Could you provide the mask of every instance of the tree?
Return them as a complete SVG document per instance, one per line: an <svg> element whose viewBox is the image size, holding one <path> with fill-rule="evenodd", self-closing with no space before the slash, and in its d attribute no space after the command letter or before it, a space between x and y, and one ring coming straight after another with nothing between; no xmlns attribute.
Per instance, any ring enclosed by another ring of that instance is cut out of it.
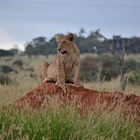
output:
<svg viewBox="0 0 140 140"><path fill-rule="evenodd" d="M87 31L83 28L81 28L79 32L79 36L82 37L83 37L86 32Z"/></svg>
<svg viewBox="0 0 140 140"><path fill-rule="evenodd" d="M47 43L47 41L46 37L38 37L36 38L35 38L31 41L26 43L25 46L25 54L30 55L28 56L35 55L48 55L49 53L50 46L48 41Z"/></svg>
<svg viewBox="0 0 140 140"><path fill-rule="evenodd" d="M9 50L15 55L19 55L21 51L17 48L19 48L18 45L15 44L12 49Z"/></svg>
<svg viewBox="0 0 140 140"><path fill-rule="evenodd" d="M8 50L6 50L0 49L0 57L9 56L14 56L14 53L12 51Z"/></svg>

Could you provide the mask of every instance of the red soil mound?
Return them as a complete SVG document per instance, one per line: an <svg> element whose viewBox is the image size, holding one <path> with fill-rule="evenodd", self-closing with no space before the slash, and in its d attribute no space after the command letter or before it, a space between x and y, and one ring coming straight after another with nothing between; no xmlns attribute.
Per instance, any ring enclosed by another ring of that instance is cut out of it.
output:
<svg viewBox="0 0 140 140"><path fill-rule="evenodd" d="M53 83L42 83L39 87L28 93L24 96L16 101L15 104L17 107L21 108L27 106L34 108L38 108L43 107L44 103L49 103L50 100L54 99L54 97L60 98L59 99L60 101L67 104L69 101L74 103L74 104L78 106L79 105L81 106L83 110L90 110L95 108L99 106L100 105L105 109L113 110L117 105L121 105L121 109L125 114L129 114L131 115L135 114L135 115L139 121L140 119L140 97L133 94L127 95L125 95L119 92L101 92L84 88L80 87L82 88L75 87L71 85L66 85L67 92L67 96L63 94L61 89L54 85L56 84Z"/></svg>

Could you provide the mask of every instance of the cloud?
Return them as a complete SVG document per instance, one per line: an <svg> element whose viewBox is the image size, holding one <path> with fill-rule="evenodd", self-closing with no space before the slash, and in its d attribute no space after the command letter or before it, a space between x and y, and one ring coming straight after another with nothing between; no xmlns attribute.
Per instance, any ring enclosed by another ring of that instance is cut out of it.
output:
<svg viewBox="0 0 140 140"><path fill-rule="evenodd" d="M25 50L24 43L20 42L9 42L1 43L0 41L0 49L3 49L8 50L15 47L13 46L16 45L17 45L19 50L25 51L23 50Z"/></svg>
<svg viewBox="0 0 140 140"><path fill-rule="evenodd" d="M7 50L13 48L15 44L18 45L18 46L20 50L24 50L24 43L23 42L19 42L18 40L18 42L12 38L10 34L5 30L4 29L0 29L0 49L4 49Z"/></svg>

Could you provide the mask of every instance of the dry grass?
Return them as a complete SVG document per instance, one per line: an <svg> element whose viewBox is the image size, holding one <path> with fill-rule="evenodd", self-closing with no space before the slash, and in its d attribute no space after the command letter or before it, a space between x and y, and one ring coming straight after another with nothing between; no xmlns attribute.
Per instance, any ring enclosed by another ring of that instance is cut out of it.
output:
<svg viewBox="0 0 140 140"><path fill-rule="evenodd" d="M46 61L51 62L54 57L52 55L48 57L40 56L34 57L36 56L34 56L30 58L27 56L23 56L9 57L1 58L1 65L7 65L13 67L12 64L15 60L19 60L23 61L24 64L22 69L20 69L17 67L13 68L19 71L19 73L18 75L13 73L9 74L9 76L13 81L14 84L10 85L0 85L0 104L6 104L11 102L27 93L29 91L38 86L41 82L39 77L40 69L40 65ZM104 91L118 91L119 89L119 78L108 82L98 82L84 83L85 87L97 90ZM138 95L140 95L140 87L138 86L127 85L126 93L134 93ZM32 72L24 70L32 67L34 70L34 72L36 76L36 78L31 77L29 76ZM87 56L96 57L97 57L97 55L89 54L85 54L81 56L81 60L82 59ZM136 55L136 56L131 55L126 57L129 58L133 58L137 60L140 58L140 55Z"/></svg>
<svg viewBox="0 0 140 140"><path fill-rule="evenodd" d="M119 91L119 79L116 79L112 80L108 82L98 82L88 83L84 83L85 87L88 88L101 91L111 91L111 92L115 91ZM135 94L139 96L140 96L140 86L136 86L132 85L129 84L129 86L128 84L124 93L127 94Z"/></svg>

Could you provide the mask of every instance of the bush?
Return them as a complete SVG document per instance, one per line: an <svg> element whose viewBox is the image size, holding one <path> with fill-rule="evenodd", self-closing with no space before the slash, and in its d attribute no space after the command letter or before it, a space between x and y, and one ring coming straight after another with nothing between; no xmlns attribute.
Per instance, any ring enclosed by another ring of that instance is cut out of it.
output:
<svg viewBox="0 0 140 140"><path fill-rule="evenodd" d="M12 63L14 64L12 65L17 66L21 68L23 66L23 62L21 60L17 60Z"/></svg>
<svg viewBox="0 0 140 140"><path fill-rule="evenodd" d="M128 72L134 70L135 70L140 68L140 63L132 59L128 59L125 63L126 68Z"/></svg>
<svg viewBox="0 0 140 140"><path fill-rule="evenodd" d="M1 67L0 65L0 71L5 74L7 74L11 72L13 72L17 73L17 71L16 71L12 68L11 67L6 65L2 65Z"/></svg>
<svg viewBox="0 0 140 140"><path fill-rule="evenodd" d="M98 68L99 66L98 65L100 61L98 58L88 57L84 58L81 62L81 80L87 82L87 81L91 81L96 79L97 71L98 73Z"/></svg>
<svg viewBox="0 0 140 140"><path fill-rule="evenodd" d="M138 70L134 72L133 73L128 79L129 83L130 83L134 85L140 85L140 70Z"/></svg>
<svg viewBox="0 0 140 140"><path fill-rule="evenodd" d="M12 84L12 81L8 76L0 75L0 84L3 85L8 85Z"/></svg>
<svg viewBox="0 0 140 140"><path fill-rule="evenodd" d="M82 81L86 81L101 80L99 81L105 80L109 81L110 80L113 78L116 78L120 73L120 69L117 63L117 60L114 58L108 55L102 55L96 58L92 57L85 57L81 62L81 79Z"/></svg>
<svg viewBox="0 0 140 140"><path fill-rule="evenodd" d="M95 57L88 56L81 60L81 80L86 82L87 81L99 80L101 81L106 80L104 81L109 81L113 78L117 78L120 74L120 69L119 60L115 57L108 55L105 54L101 55L97 55L99 56L95 58ZM125 73L139 69L140 69L140 63L132 59L127 59L129 60L126 60L124 65L125 65L124 73ZM133 81L133 78L131 78L131 81ZM136 75L135 79L137 77Z"/></svg>

